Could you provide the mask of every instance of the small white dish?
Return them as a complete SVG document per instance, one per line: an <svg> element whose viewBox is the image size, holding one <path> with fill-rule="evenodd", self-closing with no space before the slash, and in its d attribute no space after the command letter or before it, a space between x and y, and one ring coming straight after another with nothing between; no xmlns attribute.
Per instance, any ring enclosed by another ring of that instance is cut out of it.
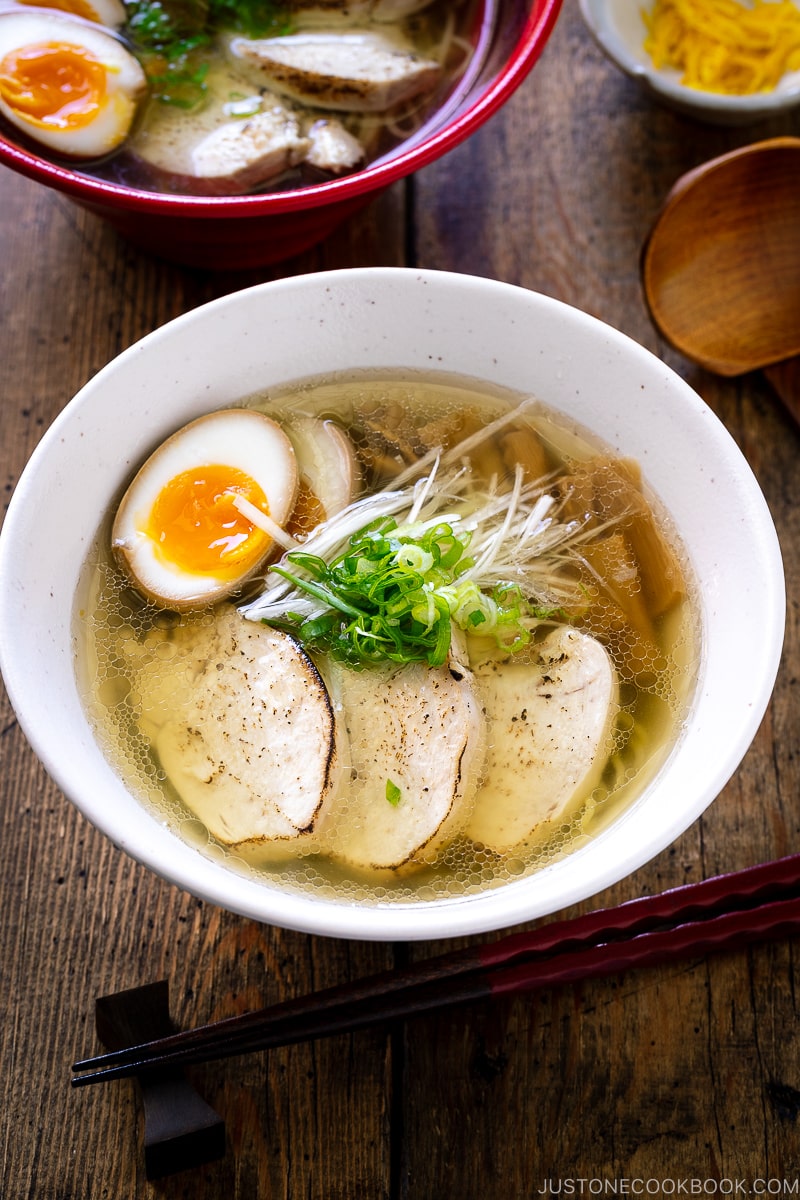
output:
<svg viewBox="0 0 800 1200"><path fill-rule="evenodd" d="M656 68L644 47L646 32L642 11L653 0L580 0L580 9L585 22L600 48L619 69L638 82L656 99L678 111L709 123L725 125L747 125L778 115L800 104L800 70L783 76L773 91L741 96L734 96L702 91L682 85L678 70Z"/></svg>

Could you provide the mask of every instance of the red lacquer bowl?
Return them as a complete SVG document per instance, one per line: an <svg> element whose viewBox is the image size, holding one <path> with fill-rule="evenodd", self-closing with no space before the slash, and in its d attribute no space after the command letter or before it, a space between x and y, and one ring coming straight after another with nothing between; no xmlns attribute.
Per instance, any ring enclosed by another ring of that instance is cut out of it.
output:
<svg viewBox="0 0 800 1200"><path fill-rule="evenodd" d="M495 20L484 18L472 67L460 81L443 108L412 138L387 157L350 176L294 190L256 195L211 198L149 192L105 181L50 162L0 134L0 162L24 175L57 190L110 223L134 244L156 255L186 265L220 269L255 267L281 261L322 241L335 227L396 181L439 158L485 123L518 87L538 59L554 27L563 0L497 0Z"/></svg>

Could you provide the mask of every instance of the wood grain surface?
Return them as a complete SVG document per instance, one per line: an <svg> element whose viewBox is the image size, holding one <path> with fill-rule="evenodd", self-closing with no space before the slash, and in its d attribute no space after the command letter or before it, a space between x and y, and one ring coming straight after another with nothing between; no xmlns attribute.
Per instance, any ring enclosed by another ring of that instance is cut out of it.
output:
<svg viewBox="0 0 800 1200"><path fill-rule="evenodd" d="M69 1063L95 1050L94 997L168 977L176 1025L203 1022L444 949L441 944L385 945L325 940L263 927L218 910L162 882L114 849L62 797L33 757L4 698L0 719L0 1063L0 1195L5 1200L290 1200L529 1200L540 1195L800 1195L799 951L791 941L642 971L538 995L414 1020L387 1033L372 1031L196 1069L192 1080L227 1122L228 1150L224 1160L153 1183L146 1181L141 1150L142 1122L136 1086L128 1081L77 1092L69 1088ZM211 274L147 258L67 200L10 172L0 173L0 357L3 485L6 501L41 434L73 393L113 356L151 329L206 300L271 277L352 265L421 265L498 278L555 296L600 317L659 354L695 387L730 429L763 486L785 554L789 603L785 652L772 703L743 765L711 808L668 851L584 907L616 902L800 849L798 433L760 374L725 381L697 369L661 344L643 305L637 269L642 242L666 192L682 172L736 145L800 130L798 115L746 129L715 129L659 108L603 59L582 25L576 0L568 0L544 57L506 107L466 144L387 193L322 246L271 271Z"/></svg>

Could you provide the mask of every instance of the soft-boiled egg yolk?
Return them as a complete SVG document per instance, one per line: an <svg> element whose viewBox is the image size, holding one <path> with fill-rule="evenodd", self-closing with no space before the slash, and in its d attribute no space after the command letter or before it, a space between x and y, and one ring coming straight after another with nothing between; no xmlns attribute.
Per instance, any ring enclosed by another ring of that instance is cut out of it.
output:
<svg viewBox="0 0 800 1200"><path fill-rule="evenodd" d="M291 440L276 422L252 409L226 409L197 419L170 436L146 461L123 496L113 524L111 540L114 553L138 590L157 604L181 611L204 607L233 593L279 549L271 534L284 530L298 492L298 466Z"/></svg>
<svg viewBox="0 0 800 1200"><path fill-rule="evenodd" d="M60 43L49 43L22 47L7 54L0 63L0 94L16 115L31 122L64 130L84 126L95 119L106 94L106 70L93 54L82 47Z"/></svg>
<svg viewBox="0 0 800 1200"><path fill-rule="evenodd" d="M212 573L221 578L239 575L261 559L271 540L267 533L251 524L235 505L235 497L240 496L269 516L269 505L261 487L243 471L222 464L215 464L183 472L168 482L159 494L149 513L146 532L157 546L161 556L176 568L197 572Z"/></svg>
<svg viewBox="0 0 800 1200"><path fill-rule="evenodd" d="M147 89L143 67L116 37L100 26L61 13L37 9L0 12L0 112L11 123L37 141L64 156L85 159L100 158L119 147L129 133L141 98Z"/></svg>

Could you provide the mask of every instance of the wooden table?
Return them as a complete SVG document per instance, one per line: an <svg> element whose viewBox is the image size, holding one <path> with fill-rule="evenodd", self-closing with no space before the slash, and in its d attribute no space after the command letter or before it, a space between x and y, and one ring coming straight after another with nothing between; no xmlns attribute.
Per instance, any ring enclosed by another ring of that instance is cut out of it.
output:
<svg viewBox="0 0 800 1200"><path fill-rule="evenodd" d="M78 1092L69 1088L69 1062L94 1048L94 997L168 976L178 1024L198 1023L435 952L442 946L346 943L283 932L228 915L165 884L115 850L61 797L31 753L6 701L1 714L0 975L2 1075L0 1193L5 1200L117 1200L157 1196L206 1200L487 1200L529 1200L540 1195L800 1195L800 964L790 941L670 965L410 1022L387 1033L371 1031L198 1069L193 1079L227 1122L228 1154L219 1162L150 1184L144 1176L138 1088L128 1081ZM767 136L800 132L800 116L736 131L705 126L655 106L601 57L581 23L576 0L567 0L554 36L535 70L504 110L467 144L385 195L318 249L269 271L217 275L151 260L58 195L5 171L0 175L2 432L3 484L7 497L42 432L73 393L111 358L149 330L198 304L268 277L354 265L419 265L499 278L560 298L602 318L661 355L694 385L736 438L764 489L785 551L789 604L785 654L770 710L741 768L704 817L646 867L583 907L607 904L800 850L800 736L798 732L800 517L797 490L798 433L758 374L727 382L694 368L662 345L647 316L638 281L638 252L660 202L681 172L721 152Z"/></svg>

